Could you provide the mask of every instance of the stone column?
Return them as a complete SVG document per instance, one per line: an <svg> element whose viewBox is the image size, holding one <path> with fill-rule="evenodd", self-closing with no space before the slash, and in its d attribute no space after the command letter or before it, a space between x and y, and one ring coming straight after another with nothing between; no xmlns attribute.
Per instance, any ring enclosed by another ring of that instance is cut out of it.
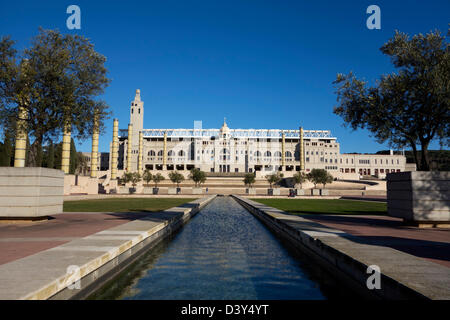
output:
<svg viewBox="0 0 450 320"><path fill-rule="evenodd" d="M69 174L70 160L71 135L71 125L67 122L64 127L63 139L62 146L61 169L65 174Z"/></svg>
<svg viewBox="0 0 450 320"><path fill-rule="evenodd" d="M26 108L20 106L19 111L19 118L17 122L16 132L15 149L14 163L14 167L25 167L26 146L27 136L26 120L28 117L28 112Z"/></svg>
<svg viewBox="0 0 450 320"><path fill-rule="evenodd" d="M282 136L282 146L281 150L282 149L281 153L282 153L281 161L282 169L283 171L285 168L285 134L283 131Z"/></svg>
<svg viewBox="0 0 450 320"><path fill-rule="evenodd" d="M142 174L143 160L143 134L141 130L139 133L139 146L138 163L138 173L141 174Z"/></svg>
<svg viewBox="0 0 450 320"><path fill-rule="evenodd" d="M99 135L98 120L94 119L93 133L92 136L92 142L91 163L91 173L90 177L93 178L97 178L97 174L98 156L98 151Z"/></svg>
<svg viewBox="0 0 450 320"><path fill-rule="evenodd" d="M132 124L129 124L128 126L128 130L127 147L127 165L126 170L127 172L131 172L132 148Z"/></svg>
<svg viewBox="0 0 450 320"><path fill-rule="evenodd" d="M299 149L300 167L300 171L304 171L305 170L305 166L304 147L304 142L303 138L304 132L302 127L300 127L299 134Z"/></svg>
<svg viewBox="0 0 450 320"><path fill-rule="evenodd" d="M118 119L114 119L113 124L113 139L112 143L111 162L111 180L113 180L117 179L117 168L118 148Z"/></svg>
<svg viewBox="0 0 450 320"><path fill-rule="evenodd" d="M164 136L163 149L163 170L167 169L166 168L167 162L167 132L164 132Z"/></svg>

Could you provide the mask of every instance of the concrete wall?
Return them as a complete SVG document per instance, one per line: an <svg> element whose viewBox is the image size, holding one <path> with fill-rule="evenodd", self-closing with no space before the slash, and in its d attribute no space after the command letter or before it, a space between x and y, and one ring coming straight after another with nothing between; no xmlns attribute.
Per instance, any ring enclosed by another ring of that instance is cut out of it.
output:
<svg viewBox="0 0 450 320"><path fill-rule="evenodd" d="M422 172L405 172L390 174L387 175L387 187L388 215L401 218L407 221L424 222L450 222L450 172Z"/></svg>
<svg viewBox="0 0 450 320"><path fill-rule="evenodd" d="M54 169L31 167L16 168L14 167L0 167L0 218L37 218L61 213L63 209L64 179L64 175L63 171Z"/></svg>
<svg viewBox="0 0 450 320"><path fill-rule="evenodd" d="M98 178L92 178L88 176L74 175L65 175L64 180L64 195L75 194L98 194Z"/></svg>

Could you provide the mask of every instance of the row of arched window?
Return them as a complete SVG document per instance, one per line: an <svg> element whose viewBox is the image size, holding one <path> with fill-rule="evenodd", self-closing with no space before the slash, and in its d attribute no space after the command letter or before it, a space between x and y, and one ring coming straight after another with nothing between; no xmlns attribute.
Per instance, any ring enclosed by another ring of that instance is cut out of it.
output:
<svg viewBox="0 0 450 320"><path fill-rule="evenodd" d="M281 158L282 155L280 151L275 151L277 152L274 152L273 156L277 158ZM265 153L264 151L264 157L272 157L272 153L270 151L266 151ZM285 157L289 158L292 157L292 153L290 151L286 151L285 153ZM261 153L260 151L256 151L254 154L255 157L261 157Z"/></svg>
<svg viewBox="0 0 450 320"><path fill-rule="evenodd" d="M277 152L274 152L273 156L277 158L281 158L282 155L280 151L275 151ZM264 157L272 157L272 153L270 151L266 151L265 153L264 151ZM167 155L170 156L176 156L176 152L172 150L169 150ZM285 157L290 158L292 157L292 153L290 151L286 151L285 153ZM153 150L148 151L148 156L155 156L156 154L157 153ZM178 151L178 156L185 156L186 152L182 150ZM254 154L255 157L261 157L262 155L260 151L256 151ZM161 151L158 151L157 156L163 156L163 150L159 150ZM223 149L222 153L225 154L229 154L229 152L227 149Z"/></svg>
<svg viewBox="0 0 450 320"><path fill-rule="evenodd" d="M172 151L174 150L169 150L167 154L169 156L176 156L176 152ZM151 150L148 152L148 156L155 156L156 154L157 153L153 150ZM178 152L178 156L185 156L186 154L186 152L182 150L181 150L179 151ZM158 151L157 156L163 156L163 150L159 150L161 151Z"/></svg>

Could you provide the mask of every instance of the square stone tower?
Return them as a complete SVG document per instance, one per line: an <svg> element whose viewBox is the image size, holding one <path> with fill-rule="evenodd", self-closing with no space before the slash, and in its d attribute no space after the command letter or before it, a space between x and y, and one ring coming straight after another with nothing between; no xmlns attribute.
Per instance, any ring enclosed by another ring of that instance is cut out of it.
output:
<svg viewBox="0 0 450 320"><path fill-rule="evenodd" d="M130 122L132 125L132 140L131 142L133 151L138 149L139 145L139 132L143 130L144 108L144 103L140 97L140 91L138 88L134 99L131 103L130 112Z"/></svg>

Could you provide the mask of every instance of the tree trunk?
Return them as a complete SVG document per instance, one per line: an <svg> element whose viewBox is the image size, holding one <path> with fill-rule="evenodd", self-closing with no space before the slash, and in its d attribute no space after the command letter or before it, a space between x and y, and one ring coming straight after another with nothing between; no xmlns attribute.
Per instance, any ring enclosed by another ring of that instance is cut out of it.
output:
<svg viewBox="0 0 450 320"><path fill-rule="evenodd" d="M420 170L418 171L430 171L428 155L428 149L429 141L421 141L421 148L422 146L421 155L421 159Z"/></svg>
<svg viewBox="0 0 450 320"><path fill-rule="evenodd" d="M413 152L414 159L417 167L418 172L421 164L419 163L419 159L418 155L417 148L416 144L412 141L410 141Z"/></svg>
<svg viewBox="0 0 450 320"><path fill-rule="evenodd" d="M33 167L41 167L42 163L42 137L37 137L33 143L30 147L29 152L28 162L28 166Z"/></svg>

